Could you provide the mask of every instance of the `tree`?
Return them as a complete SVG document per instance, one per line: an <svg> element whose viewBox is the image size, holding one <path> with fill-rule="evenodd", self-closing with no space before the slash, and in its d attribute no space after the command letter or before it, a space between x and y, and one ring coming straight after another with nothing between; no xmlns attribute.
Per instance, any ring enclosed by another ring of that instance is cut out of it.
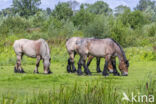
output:
<svg viewBox="0 0 156 104"><path fill-rule="evenodd" d="M48 15L50 15L52 11L51 10L50 8L47 8L46 11Z"/></svg>
<svg viewBox="0 0 156 104"><path fill-rule="evenodd" d="M0 15L6 16L9 15L13 15L13 13L12 8L5 8L7 9L2 9L2 11L0 11Z"/></svg>
<svg viewBox="0 0 156 104"><path fill-rule="evenodd" d="M85 9L84 8L84 4L81 4L80 9L81 7L80 11L79 11L74 15L72 19L74 24L74 25L79 26L80 26L81 29L82 27L88 25L88 23L92 21L94 18L94 14L93 14L89 12Z"/></svg>
<svg viewBox="0 0 156 104"><path fill-rule="evenodd" d="M72 9L70 7L69 3L62 2L64 3L58 3L58 4L52 12L52 16L53 16L58 19L60 20L64 19L65 20L70 19L72 17L73 13Z"/></svg>
<svg viewBox="0 0 156 104"><path fill-rule="evenodd" d="M102 14L103 15L98 15L93 19L95 20L93 20L84 28L85 36L89 37L104 38L108 37L109 36L110 28L109 24L110 18L113 18L111 16L107 17L109 16L105 16Z"/></svg>
<svg viewBox="0 0 156 104"><path fill-rule="evenodd" d="M70 1L72 0L68 1L69 6L70 4L70 9L71 7L74 12L78 7L79 5L80 7L80 3L75 0L73 1L74 0Z"/></svg>
<svg viewBox="0 0 156 104"><path fill-rule="evenodd" d="M123 24L124 25L128 27L130 26L132 29L136 29L136 28L140 27L148 22L147 18L144 18L146 17L142 14L144 13L138 10L136 10L132 12L128 11L126 11L121 15L118 17L118 20L121 20Z"/></svg>
<svg viewBox="0 0 156 104"><path fill-rule="evenodd" d="M147 0L140 0L138 5L137 5L135 9L137 10L144 11L150 6L152 8L156 7L155 6L155 1Z"/></svg>
<svg viewBox="0 0 156 104"><path fill-rule="evenodd" d="M130 10L130 8L126 6L120 5L116 7L114 12L115 12L116 17L117 16L124 13L126 10Z"/></svg>
<svg viewBox="0 0 156 104"><path fill-rule="evenodd" d="M19 13L20 16L28 16L33 15L39 10L38 6L41 4L41 0L13 0L13 6L12 4L15 13Z"/></svg>
<svg viewBox="0 0 156 104"><path fill-rule="evenodd" d="M108 15L112 13L112 9L110 8L109 8L108 4L102 1L98 1L93 4L88 5L88 8L87 8L89 12L96 14L103 14Z"/></svg>

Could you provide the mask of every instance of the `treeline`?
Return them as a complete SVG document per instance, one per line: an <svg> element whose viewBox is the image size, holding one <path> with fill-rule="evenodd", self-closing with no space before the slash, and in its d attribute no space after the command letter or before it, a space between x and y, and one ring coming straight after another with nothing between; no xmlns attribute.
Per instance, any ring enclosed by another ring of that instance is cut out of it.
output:
<svg viewBox="0 0 156 104"><path fill-rule="evenodd" d="M4 9L0 11L0 36L5 37L12 35L14 35L33 39L42 37L48 39L56 37L57 38L67 38L73 36L94 37L99 38L103 38L110 37L114 39L124 46L140 46L152 44L155 44L156 36L156 5L155 1L147 0L140 0L137 6L132 11L129 7L121 5L117 7L113 10L110 8L108 4L102 1L98 1L93 4L81 4L77 1L59 2L52 11L49 7L45 10L40 9L39 6L41 4L41 0L13 0L12 7Z"/></svg>

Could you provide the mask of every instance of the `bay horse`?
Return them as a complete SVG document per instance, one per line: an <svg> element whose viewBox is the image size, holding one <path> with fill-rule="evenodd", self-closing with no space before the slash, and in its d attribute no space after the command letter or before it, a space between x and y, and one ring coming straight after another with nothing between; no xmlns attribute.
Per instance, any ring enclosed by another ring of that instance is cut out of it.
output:
<svg viewBox="0 0 156 104"><path fill-rule="evenodd" d="M91 39L87 40L87 41L82 39L78 41L77 42L76 48L78 53L80 56L80 58L78 64L78 72L77 70L78 75L80 75L82 74L81 70L82 64L85 70L85 73L88 74L90 73L90 71L86 65L85 63L88 55L95 56L93 57L105 58L105 62L104 69L102 73L104 76L108 76L109 75L107 71L109 62L112 60L115 60L115 57L118 57L119 61L119 68L121 72L121 73L123 76L127 76L128 75L128 71L129 63L127 59L126 58L125 53L120 45L114 40L110 38L105 38L107 39ZM115 64L112 63L112 66L115 67Z"/></svg>
<svg viewBox="0 0 156 104"><path fill-rule="evenodd" d="M68 52L69 56L68 60L67 71L68 73L72 72L76 72L76 69L74 63L74 58L77 52L77 41L82 41L80 40L86 41L90 39L94 39L92 38L85 38L75 37L71 37L73 38L69 38L66 42L66 48ZM108 68L109 72L114 74L115 75L119 75L119 74L116 69L116 66L111 66L114 64L116 65L115 61L113 60L109 62ZM101 72L100 67L100 58L97 57L96 60L97 58L97 67L96 69L99 74ZM88 58L87 66L88 68L91 62L94 57L94 56L89 55ZM88 73L86 74L90 74L92 73Z"/></svg>
<svg viewBox="0 0 156 104"><path fill-rule="evenodd" d="M21 39L20 40L16 40L13 45L14 50L16 54L17 58L16 64L14 70L15 73L24 73L24 71L21 66L21 62L23 55L25 55L29 57L36 58L37 58L36 67L34 71L34 73L39 73L38 71L39 63L40 65L40 60L43 59L44 69L44 73L47 74L51 73L50 68L51 59L50 55L50 51L49 47L47 43L44 39L35 40Z"/></svg>

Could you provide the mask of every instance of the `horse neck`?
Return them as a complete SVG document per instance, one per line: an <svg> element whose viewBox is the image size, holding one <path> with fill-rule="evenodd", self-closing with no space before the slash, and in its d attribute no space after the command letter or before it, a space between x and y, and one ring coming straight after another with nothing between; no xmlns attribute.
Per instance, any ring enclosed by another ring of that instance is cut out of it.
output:
<svg viewBox="0 0 156 104"><path fill-rule="evenodd" d="M125 60L125 56L124 53L123 53L118 45L116 45L116 52L119 59L119 61L120 63L124 61Z"/></svg>
<svg viewBox="0 0 156 104"><path fill-rule="evenodd" d="M43 56L43 58L46 57L44 58L49 57L50 57L50 51L47 43L43 40L42 43L44 47L45 45L46 51L45 56Z"/></svg>

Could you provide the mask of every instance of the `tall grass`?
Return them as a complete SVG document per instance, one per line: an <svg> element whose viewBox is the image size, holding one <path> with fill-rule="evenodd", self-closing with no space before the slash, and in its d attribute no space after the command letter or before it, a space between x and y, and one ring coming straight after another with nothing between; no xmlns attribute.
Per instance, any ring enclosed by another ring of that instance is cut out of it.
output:
<svg viewBox="0 0 156 104"><path fill-rule="evenodd" d="M7 94L3 95L1 102L1 104L130 104L131 102L126 101L122 101L123 96L122 93L122 92L124 92L119 89L115 88L111 82L111 80L109 84L104 84L106 83L99 80L98 81L94 81L90 83L87 83L83 86L82 86L78 83L74 82L76 83L71 87L71 86L62 85L61 84L59 88L52 88L52 90L48 91L41 91L33 93L33 95L31 96L26 96L20 100L19 98L21 97L17 96L11 96L11 94ZM131 92L133 92L137 94L137 92L140 92L142 94L147 95L151 94L155 96L156 96L156 92L155 87L156 83L154 79L153 81L152 79L147 82L143 82L138 84L137 89L127 89L128 96L131 96ZM143 101L142 104L147 104L147 103L144 99L144 103ZM134 102L134 104L136 103L137 104L137 102Z"/></svg>

